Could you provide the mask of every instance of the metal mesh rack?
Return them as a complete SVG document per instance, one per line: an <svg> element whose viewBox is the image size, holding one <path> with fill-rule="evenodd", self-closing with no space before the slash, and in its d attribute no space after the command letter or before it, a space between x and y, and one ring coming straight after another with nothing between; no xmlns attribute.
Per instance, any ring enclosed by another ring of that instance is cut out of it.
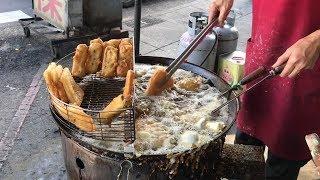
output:
<svg viewBox="0 0 320 180"><path fill-rule="evenodd" d="M133 142L135 139L135 125L133 105L129 107L117 111L117 116L113 119L111 124L109 125L103 123L105 119L100 117L101 113L108 113L103 110L115 97L122 93L125 82L125 78L106 78L100 77L98 73L94 74L88 75L81 79L75 78L75 80L84 91L84 95L82 103L80 107L68 104L60 100L51 93L50 96L54 111L58 118L56 120L62 125L70 131L93 139L109 141L118 141ZM95 131L85 131L80 129L71 122L73 120L77 121L78 120L83 122L86 126L95 127ZM56 63L66 67L71 68L71 53L66 57ZM91 122L84 121L85 119L89 119L92 118Z"/></svg>

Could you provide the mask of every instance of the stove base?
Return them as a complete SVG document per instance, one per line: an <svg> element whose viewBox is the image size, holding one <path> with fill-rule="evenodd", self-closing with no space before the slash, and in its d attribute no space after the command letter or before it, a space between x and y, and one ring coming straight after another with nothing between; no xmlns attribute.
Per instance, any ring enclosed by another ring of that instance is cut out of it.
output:
<svg viewBox="0 0 320 180"><path fill-rule="evenodd" d="M129 170L126 163L128 162L123 163L123 160L106 157L95 153L82 146L75 141L69 138L62 132L61 133L62 144L65 163L69 178L77 180L80 179L98 179L111 180L118 179L118 174L120 179L150 179L150 169L146 169L141 166L133 166L133 168ZM222 159L212 172L215 171L214 175L209 177L207 176L200 179L221 179L217 177L244 179L252 179L249 177L254 177L253 179L263 179L264 175L264 165L263 152L262 148L251 146L225 144L223 150ZM152 176L152 178L159 179L170 179L166 174L160 171ZM186 179L186 177L181 177L179 176L174 179ZM121 162L123 167L122 172L121 169ZM120 172L123 174L119 175Z"/></svg>

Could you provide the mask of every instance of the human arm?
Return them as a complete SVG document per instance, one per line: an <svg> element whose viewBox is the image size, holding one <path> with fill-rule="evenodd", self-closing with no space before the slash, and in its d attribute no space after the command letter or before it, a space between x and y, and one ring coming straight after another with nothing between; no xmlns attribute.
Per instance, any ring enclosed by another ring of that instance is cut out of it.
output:
<svg viewBox="0 0 320 180"><path fill-rule="evenodd" d="M231 8L233 4L234 0L212 0L212 1L209 7L209 22L215 18L216 17L218 18L218 22L220 26L223 26L228 14L229 14Z"/></svg>
<svg viewBox="0 0 320 180"><path fill-rule="evenodd" d="M286 77L293 78L303 70L306 69L312 69L314 66L320 54L320 30L318 30L299 40L285 51L285 53L280 56L272 67L276 67L286 62L286 65L284 69L280 75L282 77Z"/></svg>

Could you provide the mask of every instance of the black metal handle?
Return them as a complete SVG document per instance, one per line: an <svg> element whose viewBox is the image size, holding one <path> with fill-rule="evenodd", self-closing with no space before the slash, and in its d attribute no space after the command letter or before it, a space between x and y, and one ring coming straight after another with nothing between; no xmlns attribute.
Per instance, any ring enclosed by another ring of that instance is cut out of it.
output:
<svg viewBox="0 0 320 180"><path fill-rule="evenodd" d="M259 68L247 75L242 79L239 81L239 85L244 85L250 82L251 82L256 79L260 77L266 73L267 71L267 69L265 67L261 66Z"/></svg>
<svg viewBox="0 0 320 180"><path fill-rule="evenodd" d="M275 75L279 75L283 70L286 65L286 64L286 63L279 66L275 67L272 71L274 72L271 74Z"/></svg>

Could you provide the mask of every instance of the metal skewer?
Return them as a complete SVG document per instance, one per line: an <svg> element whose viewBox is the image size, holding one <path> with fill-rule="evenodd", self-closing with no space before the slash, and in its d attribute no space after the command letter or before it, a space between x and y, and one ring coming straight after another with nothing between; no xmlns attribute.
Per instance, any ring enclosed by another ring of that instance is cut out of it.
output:
<svg viewBox="0 0 320 180"><path fill-rule="evenodd" d="M208 33L212 31L213 27L216 25L217 19L215 20L210 22L195 38L183 52L179 55L177 59L176 59L167 67L166 71L168 74L163 84L167 82L174 73L180 66L188 57L194 50L204 38Z"/></svg>
<svg viewBox="0 0 320 180"><path fill-rule="evenodd" d="M247 75L243 78L235 85L234 85L227 90L220 94L219 97L221 97L225 95L234 90L238 90L241 86L245 85L260 77L261 77L267 73L268 73L268 71L264 66L260 66L259 68L252 72Z"/></svg>
<svg viewBox="0 0 320 180"><path fill-rule="evenodd" d="M285 64L284 64L270 70L267 75L266 75L261 79L250 87L238 94L234 97L221 105L212 111L211 114L214 115L220 110L231 102L235 100L245 93L249 91L264 81L269 78L277 75L281 73L285 66ZM256 78L262 77L260 76L256 76ZM254 80L253 78L251 81Z"/></svg>

